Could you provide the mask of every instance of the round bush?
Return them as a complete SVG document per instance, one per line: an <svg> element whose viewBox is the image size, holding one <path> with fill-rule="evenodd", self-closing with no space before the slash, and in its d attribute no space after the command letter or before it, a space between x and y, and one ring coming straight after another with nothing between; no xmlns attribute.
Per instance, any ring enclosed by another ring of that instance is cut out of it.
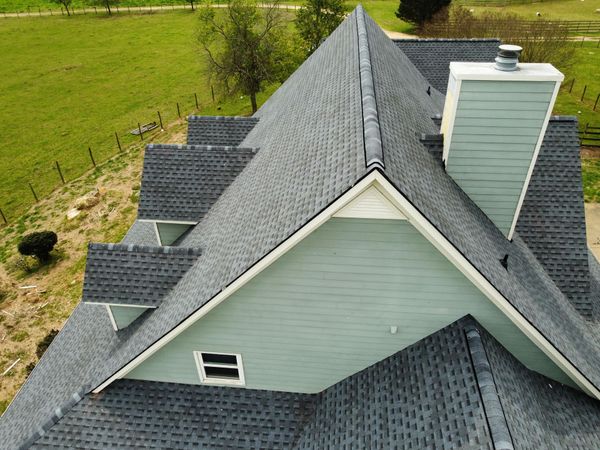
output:
<svg viewBox="0 0 600 450"><path fill-rule="evenodd" d="M18 251L23 255L36 257L41 261L47 261L50 257L49 253L51 252L57 242L57 234L51 231L43 231L41 232L34 232L23 237L18 245Z"/></svg>

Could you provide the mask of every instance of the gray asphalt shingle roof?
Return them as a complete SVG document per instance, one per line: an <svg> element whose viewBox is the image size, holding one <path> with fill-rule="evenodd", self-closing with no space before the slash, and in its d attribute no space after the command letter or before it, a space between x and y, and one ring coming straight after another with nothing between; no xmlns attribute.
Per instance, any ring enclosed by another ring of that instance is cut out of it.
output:
<svg viewBox="0 0 600 450"><path fill-rule="evenodd" d="M99 395L88 395L73 406L36 441L32 448L79 448L94 449L136 447L153 448L270 449L277 450L402 448L407 449L444 449L467 448L506 450L529 448L584 449L598 448L600 444L600 403L573 389L559 384L525 368L471 317L466 317L317 394L306 394L129 380L119 380Z"/></svg>
<svg viewBox="0 0 600 450"><path fill-rule="evenodd" d="M216 200L255 155L257 149L249 148L196 145L175 145L149 144L146 149L138 212L138 219L174 221L189 221L196 222L202 219Z"/></svg>
<svg viewBox="0 0 600 450"><path fill-rule="evenodd" d="M75 393L95 387L185 319L367 174L358 45L357 15L363 12L359 7L305 63L281 86L254 116L261 119L239 146L260 149L230 183L224 187L201 222L181 241L180 246L202 249L202 255L162 300L161 307L115 334L102 306L80 304L0 421L0 442L11 443L26 441ZM386 176L463 254L542 334L594 384L600 387L600 346L598 328L578 314L518 234L511 244L444 171L438 160L420 139L422 134L433 135L439 129L430 117L442 111L444 96L434 88L428 96L427 89L431 84L396 45L390 41L369 17L364 17ZM150 238L144 225L135 224L125 242L143 243ZM470 404L461 404L453 420L470 420ZM332 446L350 438L342 428L338 434L331 433ZM509 254L508 270L504 269L498 260Z"/></svg>
<svg viewBox="0 0 600 450"><path fill-rule="evenodd" d="M247 135L254 127L259 119L255 117L236 117L194 116L188 116L188 125L187 144L192 145L234 146L239 146Z"/></svg>
<svg viewBox="0 0 600 450"><path fill-rule="evenodd" d="M259 449L335 449L412 448L416 449L493 448L483 406L463 327L473 321L464 319L340 382L319 394L300 394L196 385L186 385L128 380L120 380L100 395L89 395L77 404L35 443L34 448L81 448L92 449L121 448L129 446L159 448ZM457 418L456 410L469 411Z"/></svg>
<svg viewBox="0 0 600 450"><path fill-rule="evenodd" d="M589 271L580 156L577 121L573 118L553 117L549 123L517 224L516 230L563 293L565 293L580 313L587 317L592 317L592 308L589 296Z"/></svg>
<svg viewBox="0 0 600 450"><path fill-rule="evenodd" d="M175 247L152 247L135 245L105 244L89 244L88 249L87 262L84 281L82 301L100 303L155 307L159 305L163 297L173 288L196 261L202 252L198 249Z"/></svg>
<svg viewBox="0 0 600 450"><path fill-rule="evenodd" d="M449 64L453 61L482 62L492 62L497 53L500 41L496 39L399 39L394 41L397 47L404 53L435 89L445 94L449 76Z"/></svg>

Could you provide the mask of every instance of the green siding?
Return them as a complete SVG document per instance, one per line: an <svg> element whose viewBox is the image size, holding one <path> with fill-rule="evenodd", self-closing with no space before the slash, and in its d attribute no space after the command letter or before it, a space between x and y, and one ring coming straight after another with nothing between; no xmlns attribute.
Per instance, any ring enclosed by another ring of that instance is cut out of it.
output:
<svg viewBox="0 0 600 450"><path fill-rule="evenodd" d="M161 241L161 245L166 246L173 244L179 237L192 226L187 224L183 224L163 223L157 222L157 226Z"/></svg>
<svg viewBox="0 0 600 450"><path fill-rule="evenodd" d="M555 82L499 81L481 81L463 80L461 87L447 163L447 171L458 184L503 232L508 235L532 158L554 90Z"/></svg>
<svg viewBox="0 0 600 450"><path fill-rule="evenodd" d="M536 370L564 382L566 377L525 336L407 221L400 220L338 219L330 220L221 304L128 374L128 378L198 384L199 380L192 353L196 350L242 354L247 387L300 392L317 392L435 332L463 316L470 313L520 359ZM398 326L398 334L390 334L390 326Z"/></svg>
<svg viewBox="0 0 600 450"><path fill-rule="evenodd" d="M125 328L146 311L146 308L136 307L120 306L116 306L112 305L108 307L110 307L118 329Z"/></svg>

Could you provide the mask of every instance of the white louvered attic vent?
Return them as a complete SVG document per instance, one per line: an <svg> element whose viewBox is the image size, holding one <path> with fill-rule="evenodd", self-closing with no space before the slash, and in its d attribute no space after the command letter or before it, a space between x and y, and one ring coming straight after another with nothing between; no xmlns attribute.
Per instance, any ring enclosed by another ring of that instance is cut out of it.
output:
<svg viewBox="0 0 600 450"><path fill-rule="evenodd" d="M333 215L333 217L348 218L361 218L382 219L405 220L407 219L375 186L371 186L364 191Z"/></svg>

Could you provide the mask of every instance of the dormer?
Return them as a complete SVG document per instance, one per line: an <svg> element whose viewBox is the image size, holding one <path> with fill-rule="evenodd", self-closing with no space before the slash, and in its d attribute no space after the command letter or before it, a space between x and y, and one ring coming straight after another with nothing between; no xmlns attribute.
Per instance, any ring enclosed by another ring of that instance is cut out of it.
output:
<svg viewBox="0 0 600 450"><path fill-rule="evenodd" d="M549 64L527 63L517 63L521 48L513 45L501 45L495 63L450 62L450 73L441 129L444 136L443 149L443 159L447 172L503 233L508 239L512 237L561 82L564 78L563 74Z"/></svg>
<svg viewBox="0 0 600 450"><path fill-rule="evenodd" d="M168 145L154 144L146 147L138 213L138 220L153 223L158 244L163 246L174 245L189 230L203 218L222 193L245 167L255 154L257 149L223 146L195 145Z"/></svg>
<svg viewBox="0 0 600 450"><path fill-rule="evenodd" d="M97 304L105 306L111 323L115 331L127 327L147 311L158 308L163 299L196 261L201 253L198 249L171 247L156 247L115 244L89 244L82 302L90 304Z"/></svg>

